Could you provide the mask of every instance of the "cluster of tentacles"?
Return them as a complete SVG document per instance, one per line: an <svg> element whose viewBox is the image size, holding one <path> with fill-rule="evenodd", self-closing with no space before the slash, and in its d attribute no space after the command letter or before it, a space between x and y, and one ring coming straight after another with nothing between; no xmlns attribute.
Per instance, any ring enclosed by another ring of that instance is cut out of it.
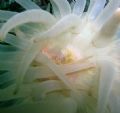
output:
<svg viewBox="0 0 120 113"><path fill-rule="evenodd" d="M20 13L16 12L6 11L0 10L0 80L0 112L9 113L23 112L30 113L119 113L120 109L120 93L119 88L120 84L119 65L120 60L119 55L119 40L120 32L119 28L120 20L120 11L119 7L120 3L120 0L109 0L109 3L106 4L106 0L91 0L87 10L85 12L86 0L74 0L70 3L66 0L51 0L46 10L41 9L40 7L30 0L14 0L27 10ZM51 11L51 4L52 6L52 14Z"/></svg>

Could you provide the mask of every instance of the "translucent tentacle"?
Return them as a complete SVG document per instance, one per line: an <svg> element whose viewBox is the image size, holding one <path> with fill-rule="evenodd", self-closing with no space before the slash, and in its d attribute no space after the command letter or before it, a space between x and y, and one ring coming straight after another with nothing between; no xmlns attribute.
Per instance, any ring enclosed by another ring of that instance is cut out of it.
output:
<svg viewBox="0 0 120 113"><path fill-rule="evenodd" d="M81 16L85 8L86 2L86 0L77 0L75 4L74 5L73 9L73 13L78 15Z"/></svg>
<svg viewBox="0 0 120 113"><path fill-rule="evenodd" d="M15 80L13 85L12 83L12 85L8 87L3 90L1 90L0 95L0 100L8 100L14 98L20 98L18 97L25 99L23 100L27 100L29 96L29 95L31 92L32 88L32 84L22 84L21 88L18 94L16 95L13 94L13 92L15 88ZM16 77L15 75L14 77Z"/></svg>
<svg viewBox="0 0 120 113"><path fill-rule="evenodd" d="M76 92L76 88L74 87L70 81L68 81L66 77L64 72L62 72L62 70L55 64L45 56L43 54L39 53L39 55L38 55L36 60L39 62L40 62L47 65L57 76L60 80L62 80L67 87L73 91Z"/></svg>
<svg viewBox="0 0 120 113"><path fill-rule="evenodd" d="M9 72L10 71L6 71L0 70L0 84L5 82L7 80L11 80L11 76Z"/></svg>
<svg viewBox="0 0 120 113"><path fill-rule="evenodd" d="M74 4L77 2L73 0L72 0L70 4L72 10L73 10Z"/></svg>
<svg viewBox="0 0 120 113"><path fill-rule="evenodd" d="M5 108L13 106L17 104L17 105L23 102L24 99L22 98L12 98L14 99L4 100L0 101L0 108Z"/></svg>
<svg viewBox="0 0 120 113"><path fill-rule="evenodd" d="M0 61L0 69L3 70L11 70L15 68L18 64L17 62L17 65L12 62L8 62L2 61L4 62Z"/></svg>
<svg viewBox="0 0 120 113"><path fill-rule="evenodd" d="M27 72L25 77L24 80L25 83L31 83L35 80L37 79L41 79L53 77L55 76L54 72L50 69L48 68L50 67L44 66L39 66L37 67L30 67ZM33 75L34 75L34 76L33 77Z"/></svg>
<svg viewBox="0 0 120 113"><path fill-rule="evenodd" d="M53 24L54 22L55 24L56 19L49 13L45 11L41 10L33 9L34 10L29 10L22 13L20 13L16 15L7 21L2 27L0 31L0 38L2 38L2 40L3 40L8 32L15 27L22 24L30 22L41 23L48 26ZM49 21L48 19L49 17Z"/></svg>
<svg viewBox="0 0 120 113"><path fill-rule="evenodd" d="M106 1L107 0L96 0L96 1L90 13L89 18L92 20L94 20L103 9L105 5Z"/></svg>
<svg viewBox="0 0 120 113"><path fill-rule="evenodd" d="M22 38L17 37L11 34L8 34L5 40L3 40L7 43L11 44L11 45L20 49L26 50L30 47L32 42L24 39Z"/></svg>
<svg viewBox="0 0 120 113"><path fill-rule="evenodd" d="M17 51L19 49L10 45L4 45L0 44L0 51L3 52L9 51L9 52L13 51Z"/></svg>
<svg viewBox="0 0 120 113"><path fill-rule="evenodd" d="M13 73L9 71L4 71L0 70L0 89L5 89L6 88L14 83L15 83L15 76L13 76Z"/></svg>
<svg viewBox="0 0 120 113"><path fill-rule="evenodd" d="M111 93L109 99L109 105L110 109L112 112L113 113L119 113L120 109L120 90L118 90L120 85L120 79L119 75L115 78L114 82Z"/></svg>
<svg viewBox="0 0 120 113"><path fill-rule="evenodd" d="M25 75L29 67L33 60L36 56L38 54L40 45L36 44L33 43L32 45L24 55L21 61L17 70L16 71L16 77L17 75L16 82L16 88L14 92L15 94L18 93L18 92L20 89L22 83Z"/></svg>
<svg viewBox="0 0 120 113"><path fill-rule="evenodd" d="M63 16L67 15L71 13L71 8L69 2L66 0L50 0L53 1L55 3L58 8L60 12L61 16Z"/></svg>
<svg viewBox="0 0 120 113"><path fill-rule="evenodd" d="M22 113L26 112L27 113L39 113L41 111L44 113L50 113L48 112L53 113L76 113L77 109L77 105L75 101L72 99L68 97L67 98L61 95L57 94L55 95L53 96L55 97L52 96L48 98L44 101L43 100L39 102L31 102L23 103L23 105L21 105L15 106L9 109L1 109L1 112L4 113L9 113L7 112L12 111L12 113L18 113L16 112L20 113L18 112ZM47 110L46 108L47 105Z"/></svg>
<svg viewBox="0 0 120 113"><path fill-rule="evenodd" d="M80 63L75 63L77 64L71 64L73 65L68 64L70 65L60 66L60 67L64 73L71 73L79 71L90 68L90 67L94 67L93 64L87 63L82 63L84 64Z"/></svg>
<svg viewBox="0 0 120 113"><path fill-rule="evenodd" d="M4 23L0 23L0 30L1 28L2 27Z"/></svg>
<svg viewBox="0 0 120 113"><path fill-rule="evenodd" d="M116 71L115 66L112 62L108 61L99 61L100 67L101 68L100 71L101 71L100 74L100 80L99 93L98 104L98 108L97 113L104 113L106 111L106 107L108 103L108 100L110 93L113 83L114 79L115 78L117 74Z"/></svg>
<svg viewBox="0 0 120 113"><path fill-rule="evenodd" d="M90 2L87 13L88 14L91 12L92 8L95 3L96 0L90 0Z"/></svg>
<svg viewBox="0 0 120 113"><path fill-rule="evenodd" d="M59 35L63 32L67 31L69 29L79 25L80 23L79 19L81 19L77 16L72 14L70 15L69 15L62 19L58 22L52 27L47 31L41 34L41 33L36 35L35 37L34 35L36 42L42 39L41 38L41 37L46 39L47 38L51 38L55 37ZM63 26L64 24L64 28ZM36 38L37 37L39 38Z"/></svg>
<svg viewBox="0 0 120 113"><path fill-rule="evenodd" d="M50 12L51 8L51 4L49 2L46 9L46 11Z"/></svg>
<svg viewBox="0 0 120 113"><path fill-rule="evenodd" d="M47 93L57 90L69 89L63 84L63 83L58 80L47 80L49 81L45 81L41 83L37 83L36 85L33 85L33 91L36 99L39 100L41 98L45 97Z"/></svg>
<svg viewBox="0 0 120 113"><path fill-rule="evenodd" d="M0 52L0 61L4 61L2 60L8 61L12 60L16 61L20 59L21 56L19 55L23 55L21 53L23 52Z"/></svg>
<svg viewBox="0 0 120 113"><path fill-rule="evenodd" d="M55 4L53 0L50 0L50 1L52 5L54 15L58 18L62 17L61 16L60 11L56 4Z"/></svg>
<svg viewBox="0 0 120 113"><path fill-rule="evenodd" d="M106 20L110 20L109 19L113 14L115 11L120 5L120 0L110 0L106 7L104 9L101 13L96 20L96 24L100 27L99 28L106 22L108 21Z"/></svg>
<svg viewBox="0 0 120 113"><path fill-rule="evenodd" d="M7 20L16 14L18 13L16 12L8 11L0 10L0 20L5 21Z"/></svg>
<svg viewBox="0 0 120 113"><path fill-rule="evenodd" d="M8 47L10 48L8 50L6 46L6 49L4 46L0 48L1 49L4 51L0 51L0 79L1 80L3 81L0 81L0 85L0 89L3 89L9 86L14 83L15 83L15 75L14 77L15 73L15 68L17 69L16 67L18 66L20 62L18 61L20 61L22 57L21 55L23 55L23 52L22 52L18 50L17 52L17 48L15 51L12 46L12 48ZM1 73L1 72L5 72L3 71L8 71L5 73Z"/></svg>
<svg viewBox="0 0 120 113"><path fill-rule="evenodd" d="M102 27L99 32L95 37L93 40L95 45L95 46L99 47L103 47L107 45L113 41L115 37L115 35L117 31L120 24L120 9L118 9L113 15Z"/></svg>
<svg viewBox="0 0 120 113"><path fill-rule="evenodd" d="M19 4L24 8L27 9L40 9L40 7L30 0L14 0Z"/></svg>
<svg viewBox="0 0 120 113"><path fill-rule="evenodd" d="M38 67L30 67L27 72L25 78L25 83L30 83L35 80L37 79L41 79L42 80L43 79L44 81L44 78L49 78L53 77L54 79L55 75L53 71L48 68L50 67L44 66L40 66ZM84 69L87 69L92 67L94 65L90 64L83 64L77 63L79 64L70 65L60 66L62 65L58 66L61 70L62 68L62 71L66 74L75 72L80 71Z"/></svg>

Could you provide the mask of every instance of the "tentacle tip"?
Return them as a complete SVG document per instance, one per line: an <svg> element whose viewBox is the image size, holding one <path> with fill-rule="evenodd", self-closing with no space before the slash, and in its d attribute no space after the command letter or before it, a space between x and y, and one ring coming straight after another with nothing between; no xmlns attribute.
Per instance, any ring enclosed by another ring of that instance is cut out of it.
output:
<svg viewBox="0 0 120 113"><path fill-rule="evenodd" d="M120 9L119 7L116 11L116 12L117 19L118 17L120 21Z"/></svg>
<svg viewBox="0 0 120 113"><path fill-rule="evenodd" d="M120 13L120 9L119 7L116 11L119 13Z"/></svg>

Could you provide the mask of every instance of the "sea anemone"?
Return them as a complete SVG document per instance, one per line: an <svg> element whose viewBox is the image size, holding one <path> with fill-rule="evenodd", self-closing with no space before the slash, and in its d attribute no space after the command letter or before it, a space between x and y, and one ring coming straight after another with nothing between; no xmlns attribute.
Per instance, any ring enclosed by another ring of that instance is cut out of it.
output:
<svg viewBox="0 0 120 113"><path fill-rule="evenodd" d="M72 0L69 2L66 0L51 0L46 10L41 8L30 0L14 0L18 3L25 9L28 10L18 13L19 12L6 11L0 10L0 73L0 112L3 113L64 113L119 113L120 109L120 77L119 66L120 62L119 53L119 40L120 32L119 28L120 20L120 8L119 10L120 0L109 0L109 3L105 0L90 0L89 4L86 3L86 0Z"/></svg>

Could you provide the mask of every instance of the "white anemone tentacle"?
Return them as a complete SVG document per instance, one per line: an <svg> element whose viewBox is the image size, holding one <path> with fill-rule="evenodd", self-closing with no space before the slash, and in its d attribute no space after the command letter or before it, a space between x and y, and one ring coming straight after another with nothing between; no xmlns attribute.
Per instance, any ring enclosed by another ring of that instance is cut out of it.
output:
<svg viewBox="0 0 120 113"><path fill-rule="evenodd" d="M30 0L14 0L24 8L28 10L31 9L40 9L40 7Z"/></svg>
<svg viewBox="0 0 120 113"><path fill-rule="evenodd" d="M69 2L66 0L50 0L56 4L56 7L58 7L61 17L65 16L71 13L71 8Z"/></svg>
<svg viewBox="0 0 120 113"><path fill-rule="evenodd" d="M96 34L94 39L93 40L94 44L98 47L102 47L106 46L110 43L114 41L112 40L114 40L116 36L115 35L117 31L120 24L120 9L117 9L116 11L110 19L105 23L97 34Z"/></svg>
<svg viewBox="0 0 120 113"><path fill-rule="evenodd" d="M50 80L48 81L44 81L44 82L33 85L33 94L35 97L35 98L37 101L41 99L42 98L46 98L44 97L48 94L47 93L57 90L69 89L60 81L58 80Z"/></svg>
<svg viewBox="0 0 120 113"><path fill-rule="evenodd" d="M56 22L56 19L49 13L40 9L41 10L37 9L35 9L31 10L29 12L29 10L22 13L20 13L16 15L7 21L2 27L0 31L0 38L3 40L8 32L15 27L20 25L23 24L32 22L37 23L41 23L47 26L50 26ZM48 19L49 17L49 21Z"/></svg>
<svg viewBox="0 0 120 113"><path fill-rule="evenodd" d="M119 74L118 74L115 79L114 82L111 93L110 94L109 101L109 105L111 109L112 113L119 113L120 101L120 90L118 90L120 85L120 78Z"/></svg>
<svg viewBox="0 0 120 113"><path fill-rule="evenodd" d="M73 13L78 15L81 16L82 15L85 8L86 2L86 0L77 0L75 4L74 5L73 9Z"/></svg>
<svg viewBox="0 0 120 113"><path fill-rule="evenodd" d="M106 107L108 103L109 96L111 91L114 79L117 75L116 66L110 61L104 60L102 61L98 61L100 66L100 80L99 91L98 106L97 113L105 113L106 109Z"/></svg>
<svg viewBox="0 0 120 113"><path fill-rule="evenodd" d="M24 38L19 38L11 34L8 34L4 41L7 43L8 43L14 46L15 47L19 48L20 49L27 50L30 46L32 42L27 40Z"/></svg>
<svg viewBox="0 0 120 113"><path fill-rule="evenodd" d="M59 9L53 0L50 0L50 1L52 5L53 10L53 14L54 14L56 18L60 19L61 18L61 14Z"/></svg>
<svg viewBox="0 0 120 113"><path fill-rule="evenodd" d="M119 8L120 4L120 0L110 0L106 7L104 9L99 15L96 19L95 21L96 25L98 25L100 29L109 19L110 17L111 19L111 17L114 13L117 8ZM109 12L111 13L108 13Z"/></svg>
<svg viewBox="0 0 120 113"><path fill-rule="evenodd" d="M8 11L0 10L0 20L5 21L6 21L12 17L13 16L17 14L17 12Z"/></svg>
<svg viewBox="0 0 120 113"><path fill-rule="evenodd" d="M35 41L37 42L42 39L53 38L59 35L64 32L69 30L70 29L74 28L80 24L80 20L79 22L80 19L79 16L73 15L75 14L69 14L71 15L67 15L67 16L63 18L54 25L49 29L47 29L49 30L39 34L36 34L36 36L34 36ZM64 24L64 28L63 26Z"/></svg>
<svg viewBox="0 0 120 113"><path fill-rule="evenodd" d="M89 6L88 8L87 15L89 15L90 11L91 13L92 8L94 5L96 0L90 0Z"/></svg>
<svg viewBox="0 0 120 113"><path fill-rule="evenodd" d="M62 70L54 63L44 55L40 53L39 53L38 57L37 55L36 61L40 62L47 65L57 76L60 80L62 80L67 87L73 91L76 92L76 88L72 85L70 81L68 81L67 77L66 77L64 72L62 72Z"/></svg>
<svg viewBox="0 0 120 113"><path fill-rule="evenodd" d="M18 69L16 71L16 77L17 75L16 82L16 87L14 92L15 94L19 92L17 91L19 91L24 78L25 74L27 71L30 65L35 58L38 53L39 53L39 49L40 45L39 44L35 44L33 43L26 53L24 55L21 62L20 63ZM29 59L28 57L29 55Z"/></svg>
<svg viewBox="0 0 120 113"><path fill-rule="evenodd" d="M46 78L53 77L55 76L53 71L50 69L48 68L50 67L44 66L41 66L37 67L30 67L28 70L24 79L25 83L32 83L32 81L34 81L36 79L42 79ZM60 68L63 72L63 73L67 74L75 72L85 70L83 69L87 69L95 66L93 64L89 64L85 63L86 64L82 63L84 64L77 63L76 64L66 65L62 65L57 67ZM33 75L34 73L34 77Z"/></svg>
<svg viewBox="0 0 120 113"><path fill-rule="evenodd" d="M105 5L106 1L107 0L96 0L96 1L93 7L92 8L89 16L90 20L92 20L96 19L96 18L103 9Z"/></svg>

